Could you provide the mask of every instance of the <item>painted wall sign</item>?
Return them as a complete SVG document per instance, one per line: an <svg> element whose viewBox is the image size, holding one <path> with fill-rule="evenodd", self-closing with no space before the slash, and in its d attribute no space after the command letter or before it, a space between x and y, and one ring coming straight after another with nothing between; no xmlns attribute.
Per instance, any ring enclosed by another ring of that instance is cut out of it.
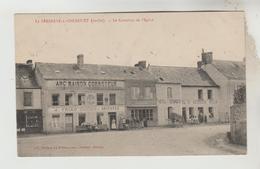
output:
<svg viewBox="0 0 260 169"><path fill-rule="evenodd" d="M52 81L48 81L48 87L65 88L123 88L124 86L124 82L120 81L109 81L95 80L91 81L87 80L50 80Z"/></svg>
<svg viewBox="0 0 260 169"><path fill-rule="evenodd" d="M125 110L125 107L120 105L110 105L106 106L61 106L49 107L48 110L49 113L81 113L93 111L98 112L120 112Z"/></svg>

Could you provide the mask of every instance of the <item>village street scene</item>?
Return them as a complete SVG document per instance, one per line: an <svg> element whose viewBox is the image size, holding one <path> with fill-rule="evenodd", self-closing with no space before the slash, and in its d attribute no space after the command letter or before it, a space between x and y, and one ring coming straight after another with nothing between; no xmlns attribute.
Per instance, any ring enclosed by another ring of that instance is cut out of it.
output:
<svg viewBox="0 0 260 169"><path fill-rule="evenodd" d="M246 60L244 50L244 36L243 14L237 12L234 16L228 13L198 13L194 14L186 13L179 15L175 13L143 13L125 14L88 14L54 15L16 15L16 112L17 152L19 157L34 156L150 156L201 155L242 155L247 153L246 86ZM99 23L88 23L89 18L104 21ZM205 21L201 17L209 19L211 24ZM211 29L213 24L219 29ZM175 21L169 23L170 18Z"/></svg>

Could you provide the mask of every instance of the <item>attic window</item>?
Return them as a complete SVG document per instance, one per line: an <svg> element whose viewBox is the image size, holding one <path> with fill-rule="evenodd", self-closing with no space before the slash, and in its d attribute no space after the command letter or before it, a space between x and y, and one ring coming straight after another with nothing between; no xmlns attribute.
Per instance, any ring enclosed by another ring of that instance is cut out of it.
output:
<svg viewBox="0 0 260 169"><path fill-rule="evenodd" d="M158 78L162 81L164 81L164 79L162 77Z"/></svg>
<svg viewBox="0 0 260 169"><path fill-rule="evenodd" d="M60 71L59 70L55 70L55 73L60 73Z"/></svg>

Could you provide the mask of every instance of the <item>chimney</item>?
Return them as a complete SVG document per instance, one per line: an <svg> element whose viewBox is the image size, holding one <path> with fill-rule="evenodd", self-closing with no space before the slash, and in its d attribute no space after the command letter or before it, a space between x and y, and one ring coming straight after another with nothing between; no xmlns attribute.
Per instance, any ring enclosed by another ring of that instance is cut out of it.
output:
<svg viewBox="0 0 260 169"><path fill-rule="evenodd" d="M139 67L141 69L145 69L146 67L146 61L145 60L141 60L143 61L139 61L136 65L135 63L135 67Z"/></svg>
<svg viewBox="0 0 260 169"><path fill-rule="evenodd" d="M201 54L202 58L202 63L205 64L211 64L213 60L213 53L211 52L204 52L204 49Z"/></svg>
<svg viewBox="0 0 260 169"><path fill-rule="evenodd" d="M84 55L83 54L79 54L78 56L77 54L77 66L79 67L83 65L84 63Z"/></svg>

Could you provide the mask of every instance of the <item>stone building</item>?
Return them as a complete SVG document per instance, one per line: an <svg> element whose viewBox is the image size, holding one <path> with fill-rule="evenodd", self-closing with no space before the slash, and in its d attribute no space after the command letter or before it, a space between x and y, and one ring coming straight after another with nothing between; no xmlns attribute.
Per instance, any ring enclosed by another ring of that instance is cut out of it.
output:
<svg viewBox="0 0 260 169"><path fill-rule="evenodd" d="M218 96L219 88L204 71L200 69L189 67L182 67L160 66L150 66L151 73L155 75L158 80L156 87L157 98L158 120L159 118L158 125L165 125L169 123L170 117L173 112L180 115L185 123L201 122L214 122L218 121Z"/></svg>
<svg viewBox="0 0 260 169"><path fill-rule="evenodd" d="M83 55L77 55L77 64L36 63L35 70L37 80L42 89L43 130L45 132L75 132L77 126L81 125L83 123L88 123L100 125L106 125L108 129L112 129L112 123L114 120L116 124L116 128L118 128L120 119L128 117L142 118L147 117L150 122L149 124L152 125L155 118L154 116L155 96L154 90L155 82L153 77L146 69L139 66L134 67L124 66L101 65L89 64L84 64L84 60Z"/></svg>
<svg viewBox="0 0 260 169"><path fill-rule="evenodd" d="M24 132L28 133L37 132L41 132L42 130L42 117L41 96L41 88L36 81L32 62L31 60L28 60L26 64L21 64L23 63L16 64L16 105L17 115L16 113L17 121L17 132Z"/></svg>
<svg viewBox="0 0 260 169"><path fill-rule="evenodd" d="M234 61L214 60L213 57L213 53L211 52L205 52L203 51L201 55L202 56L202 60L198 62L198 67L205 71L210 77L219 87L219 109L218 109L220 121L223 122L229 122L230 118L230 108L233 104L234 96L234 91L240 87L246 84L246 80L245 76L246 72L245 67L245 63L244 61L238 62L240 61Z"/></svg>

